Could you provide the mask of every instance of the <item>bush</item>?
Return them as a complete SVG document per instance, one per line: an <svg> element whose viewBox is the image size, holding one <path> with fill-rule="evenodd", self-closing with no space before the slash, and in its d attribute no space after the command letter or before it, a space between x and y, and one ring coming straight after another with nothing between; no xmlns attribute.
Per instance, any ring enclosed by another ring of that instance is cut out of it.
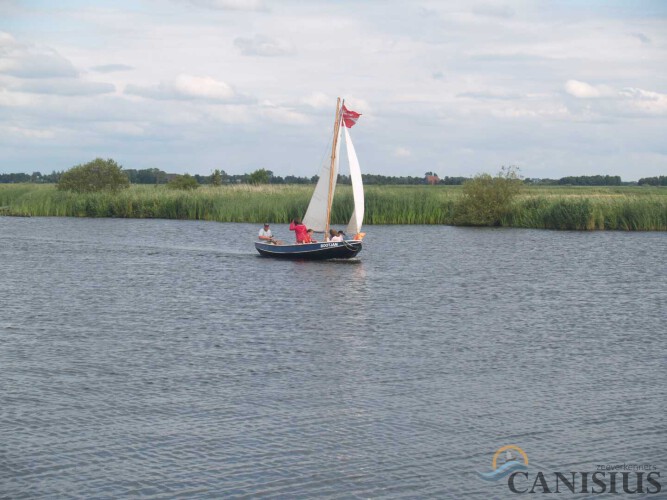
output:
<svg viewBox="0 0 667 500"><path fill-rule="evenodd" d="M168 182L167 187L171 189L192 190L199 188L199 184L196 179L192 176L188 174L178 175L176 176Z"/></svg>
<svg viewBox="0 0 667 500"><path fill-rule="evenodd" d="M463 184L463 193L457 205L455 213L455 223L459 225L488 226L500 226L502 220L508 213L513 201L523 188L523 184L518 173L518 168L510 166L511 167L502 167L501 171L494 178L489 174L480 174Z"/></svg>
<svg viewBox="0 0 667 500"><path fill-rule="evenodd" d="M272 176L272 172L262 168L257 170L253 172L249 175L249 183L255 185L264 184L268 184L270 181Z"/></svg>
<svg viewBox="0 0 667 500"><path fill-rule="evenodd" d="M117 163L113 159L104 160L100 157L84 165L78 165L63 173L57 184L57 189L84 193L104 191L111 191L116 192L129 187L130 183L128 178Z"/></svg>

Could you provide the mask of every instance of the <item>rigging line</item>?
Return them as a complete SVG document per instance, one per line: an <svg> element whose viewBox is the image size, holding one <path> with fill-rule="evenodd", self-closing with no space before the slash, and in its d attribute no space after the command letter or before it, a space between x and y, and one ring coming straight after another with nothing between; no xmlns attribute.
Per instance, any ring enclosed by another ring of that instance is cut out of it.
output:
<svg viewBox="0 0 667 500"><path fill-rule="evenodd" d="M354 246L350 244L348 244L344 239L343 241L344 245L350 250L354 249Z"/></svg>

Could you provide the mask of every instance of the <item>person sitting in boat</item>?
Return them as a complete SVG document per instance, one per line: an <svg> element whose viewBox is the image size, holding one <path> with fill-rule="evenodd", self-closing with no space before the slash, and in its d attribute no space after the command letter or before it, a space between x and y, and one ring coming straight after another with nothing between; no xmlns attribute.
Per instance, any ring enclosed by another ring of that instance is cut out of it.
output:
<svg viewBox="0 0 667 500"><path fill-rule="evenodd" d="M296 243L303 243L307 236L307 227L302 223L300 218L296 218L292 220L292 221L288 230L295 231Z"/></svg>
<svg viewBox="0 0 667 500"><path fill-rule="evenodd" d="M269 223L265 223L263 227L259 230L259 234L258 236L259 240L263 241L267 243L273 243L273 236L270 227Z"/></svg>
<svg viewBox="0 0 667 500"><path fill-rule="evenodd" d="M329 241L332 242L342 242L343 238L338 231L331 229L330 232L330 236Z"/></svg>
<svg viewBox="0 0 667 500"><path fill-rule="evenodd" d="M340 241L344 241L346 236L345 232L341 230L341 231L338 232L338 235L343 239Z"/></svg>
<svg viewBox="0 0 667 500"><path fill-rule="evenodd" d="M313 239L312 238L312 237L314 233L313 229L308 229L306 235L305 239L304 239L303 243L317 243L317 241Z"/></svg>

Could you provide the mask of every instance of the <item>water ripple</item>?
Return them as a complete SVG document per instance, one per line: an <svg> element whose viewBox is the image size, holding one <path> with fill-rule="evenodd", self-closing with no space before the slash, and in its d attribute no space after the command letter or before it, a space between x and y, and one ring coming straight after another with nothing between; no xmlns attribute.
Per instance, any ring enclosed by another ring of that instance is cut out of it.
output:
<svg viewBox="0 0 667 500"><path fill-rule="evenodd" d="M251 244L257 229L252 225L150 220L0 218L0 305L0 498L218 497L222 496L282 498L343 497L511 498L504 482L482 482L475 471L490 471L493 452L504 444L521 445L536 466L549 471L567 465L590 471L595 463L653 463L664 468L667 352L662 335L667 317L667 241L662 234L583 233L431 227L371 227L364 252L354 264L283 262L256 257ZM277 226L275 232L287 239L287 227Z"/></svg>

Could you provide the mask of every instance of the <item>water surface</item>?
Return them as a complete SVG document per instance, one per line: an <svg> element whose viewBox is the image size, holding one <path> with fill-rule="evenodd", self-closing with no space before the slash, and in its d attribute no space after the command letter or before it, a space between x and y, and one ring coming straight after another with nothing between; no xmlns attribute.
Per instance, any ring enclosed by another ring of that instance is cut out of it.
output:
<svg viewBox="0 0 667 500"><path fill-rule="evenodd" d="M151 498L263 495L288 498L351 497L511 498L506 481L484 482L476 472L489 472L494 451L507 443L520 446L540 470L593 470L597 463L653 463L664 470L667 445L666 402L667 239L663 233L585 233L526 230L406 226L368 226L365 248L354 261L315 263L280 261L258 257L252 245L259 226L185 221L48 218L0 218L0 498L116 498L135 494ZM278 237L291 238L286 226L272 227Z"/></svg>

